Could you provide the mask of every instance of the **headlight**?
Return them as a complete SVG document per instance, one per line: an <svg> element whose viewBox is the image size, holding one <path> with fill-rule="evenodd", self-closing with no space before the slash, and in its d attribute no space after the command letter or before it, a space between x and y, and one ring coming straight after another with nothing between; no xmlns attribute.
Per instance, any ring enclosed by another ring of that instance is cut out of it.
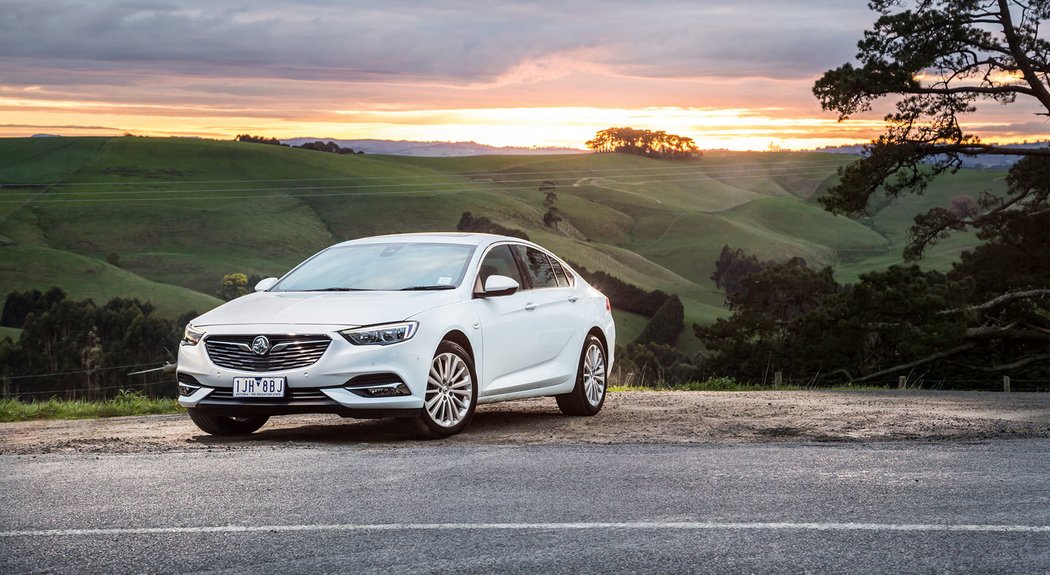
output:
<svg viewBox="0 0 1050 575"><path fill-rule="evenodd" d="M408 340L414 335L419 322L411 321L350 329L339 331L341 335L351 343L357 345L387 345Z"/></svg>
<svg viewBox="0 0 1050 575"><path fill-rule="evenodd" d="M181 344L184 345L192 346L197 344L205 334L205 332L199 329L195 328L190 324L186 326Z"/></svg>

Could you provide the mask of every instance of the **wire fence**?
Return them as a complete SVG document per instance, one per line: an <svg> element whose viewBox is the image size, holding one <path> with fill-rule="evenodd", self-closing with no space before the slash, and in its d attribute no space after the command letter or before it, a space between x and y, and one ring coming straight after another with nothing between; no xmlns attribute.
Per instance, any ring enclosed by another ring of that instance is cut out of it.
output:
<svg viewBox="0 0 1050 575"><path fill-rule="evenodd" d="M5 386L0 399L33 402L54 399L69 401L90 401L107 399L115 396L121 391L133 391L152 398L171 398L177 396L177 382L172 374L148 377L140 382L89 388L36 389L13 392L7 391ZM995 378L971 379L965 378L911 381L901 387L898 379L885 379L869 380L856 385L857 389L884 388L888 390L939 391L966 391L1005 392L1003 377ZM847 382L815 383L810 380L788 378L777 383L771 379L764 382L741 381L727 389L754 387L764 389L796 389L800 388L818 390L832 387L838 389L853 387ZM609 381L610 385L659 389L675 387L676 383L649 374L614 370ZM1050 379L1011 379L1009 383L1009 392L1050 392Z"/></svg>
<svg viewBox="0 0 1050 575"><path fill-rule="evenodd" d="M118 370L146 369L162 367L166 364L160 362L132 364L42 374L32 374L0 377L0 399L7 400L36 401L46 401L53 398L70 401L91 401L108 399L117 395L122 391L134 391L153 398L177 396L177 384L173 374L153 372L136 375L128 375L130 380L118 385L97 385L53 387L42 381L39 389L36 385L27 388L26 383L44 379L83 374L89 375Z"/></svg>
<svg viewBox="0 0 1050 575"><path fill-rule="evenodd" d="M717 382L724 379L724 384L711 384L712 391L723 386L726 390L752 387L762 389L821 389L834 388L838 389L854 387L858 389L883 388L891 390L1019 392L1050 392L1050 378L1015 378L1001 374L984 377L949 377L905 376L903 382L901 376L889 376L856 382L840 379L821 379L817 373L806 376L792 376L784 374L769 373L768 377L755 380L734 377L726 374L707 374L698 381L675 381L666 370L651 370L645 368L628 372L618 365L610 373L610 385L617 386L653 388L657 389L679 386L702 386L706 382Z"/></svg>

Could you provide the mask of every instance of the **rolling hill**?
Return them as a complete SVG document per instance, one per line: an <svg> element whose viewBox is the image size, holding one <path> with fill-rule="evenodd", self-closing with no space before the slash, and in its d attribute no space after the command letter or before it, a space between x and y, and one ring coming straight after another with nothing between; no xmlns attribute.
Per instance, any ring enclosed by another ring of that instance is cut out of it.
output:
<svg viewBox="0 0 1050 575"><path fill-rule="evenodd" d="M363 153L434 157L451 157L485 155L531 155L587 153L581 149L547 147L543 148L501 147L480 144L473 142L421 141L358 139L347 140L328 138L300 137L282 140L282 143L294 146L320 141L334 143Z"/></svg>
<svg viewBox="0 0 1050 575"><path fill-rule="evenodd" d="M686 307L686 322L708 322L724 314L723 297L709 279L721 246L741 247L765 259L803 256L813 265L833 265L841 282L898 261L912 215L960 195L1003 186L1002 172L965 170L938 180L925 195L884 202L873 216L860 222L828 214L814 200L833 182L835 169L855 159L849 155L817 153L711 153L696 161L664 161L617 154L482 156L447 158L335 154L259 144L191 139L121 137L0 139L0 291L59 285L76 296L104 300L117 295L148 299L170 318L190 309L202 312L220 302L213 295L224 273L279 275L318 249L345 239L384 233L454 229L463 210L508 226L526 230L533 240L590 269L605 271L640 287L678 293ZM923 265L944 269L976 240L962 234L933 249ZM557 231L542 225L542 181L554 182L564 220ZM624 334L631 338L644 323L636 317L620 314ZM685 350L698 347L689 329L678 342Z"/></svg>

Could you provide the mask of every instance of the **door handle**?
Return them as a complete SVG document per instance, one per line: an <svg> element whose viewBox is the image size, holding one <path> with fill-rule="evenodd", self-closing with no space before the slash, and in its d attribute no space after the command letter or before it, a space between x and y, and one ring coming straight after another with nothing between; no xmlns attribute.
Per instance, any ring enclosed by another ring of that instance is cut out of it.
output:
<svg viewBox="0 0 1050 575"><path fill-rule="evenodd" d="M537 306L536 305L535 303L528 303L524 306L526 311L531 311L535 310Z"/></svg>
<svg viewBox="0 0 1050 575"><path fill-rule="evenodd" d="M568 301L572 303L574 303L578 300L579 296L573 295L568 297Z"/></svg>

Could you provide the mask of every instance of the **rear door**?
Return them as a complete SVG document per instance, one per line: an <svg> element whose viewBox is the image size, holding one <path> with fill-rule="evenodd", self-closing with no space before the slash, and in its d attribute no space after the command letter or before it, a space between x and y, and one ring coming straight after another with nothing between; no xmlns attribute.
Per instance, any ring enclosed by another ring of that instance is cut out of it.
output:
<svg viewBox="0 0 1050 575"><path fill-rule="evenodd" d="M543 366L533 376L540 387L561 383L574 374L580 351L574 343L580 338L581 325L575 307L575 291L567 284L565 272L555 258L536 248L519 244L514 246L514 250L524 268L530 284L526 307L533 315L530 332L521 336L531 339L535 366Z"/></svg>

